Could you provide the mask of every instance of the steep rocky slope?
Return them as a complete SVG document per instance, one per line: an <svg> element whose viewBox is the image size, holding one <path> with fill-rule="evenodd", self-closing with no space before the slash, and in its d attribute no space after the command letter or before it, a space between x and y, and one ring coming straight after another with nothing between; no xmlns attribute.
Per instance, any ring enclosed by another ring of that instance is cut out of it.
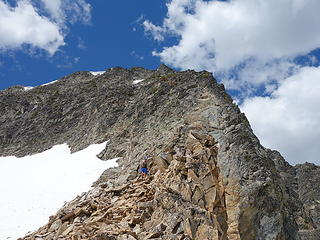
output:
<svg viewBox="0 0 320 240"><path fill-rule="evenodd" d="M218 84L209 73L192 71L176 72L163 65L153 71L140 68L127 69L119 68L110 69L98 77L86 72L75 73L47 86L40 86L27 91L18 86L0 92L0 136L1 142L0 155L15 155L20 156L45 150L56 144L67 142L74 152L92 143L110 140L108 146L99 156L103 159L121 156L120 167L107 170L94 185L93 189L67 204L55 215L51 217L48 224L24 239L212 239L319 239L319 216L320 190L315 186L319 176L319 166L307 164L291 167L279 153L263 148L253 133L247 120L224 90L223 86ZM151 169L153 174L149 179L138 179L137 169L139 161L146 152L152 155ZM139 84L133 81L143 79Z"/></svg>

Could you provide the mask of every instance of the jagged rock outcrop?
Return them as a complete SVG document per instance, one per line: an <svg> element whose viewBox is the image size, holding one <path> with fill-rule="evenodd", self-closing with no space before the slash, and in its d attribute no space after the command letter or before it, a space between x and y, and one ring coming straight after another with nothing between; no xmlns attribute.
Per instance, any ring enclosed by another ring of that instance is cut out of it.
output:
<svg viewBox="0 0 320 240"><path fill-rule="evenodd" d="M262 147L252 131L248 122L221 85L217 84L209 73L192 71L176 72L163 65L154 71L137 68L130 69L114 68L97 77L87 72L76 73L47 86L40 86L26 92L21 86L0 92L1 129L0 134L2 140L0 155L24 155L44 150L56 144L67 142L74 152L90 144L110 139L108 146L99 156L103 159L121 157L119 168L107 169L94 185L93 189L65 205L56 215L51 217L49 223L23 239L96 239L212 239L247 240L318 239L320 190L312 185L319 179L319 167L312 165L291 166L277 153ZM146 180L138 179L138 164L145 152L154 156L151 165L152 177ZM133 82L140 79L145 79L137 84Z"/></svg>
<svg viewBox="0 0 320 240"><path fill-rule="evenodd" d="M156 175L144 181L135 180L116 188L105 189L103 184L86 194L69 203L53 217L48 225L42 228L36 233L24 238L25 240L36 239L55 239L61 237L65 239L217 239L286 239L285 224L283 217L278 211L284 214L286 210L281 203L268 203L276 206L264 206L267 202L258 203L259 207L240 196L245 194L238 183L227 180L223 175L217 161L219 148L218 144L212 136L207 134L200 122L192 122L194 123L180 128L170 143L163 148L162 157L155 157L151 164L151 171ZM266 182L262 190L269 200L276 195L269 190L277 191L273 186L267 186ZM258 218L257 214L262 215L261 221L269 222L254 222L253 219ZM265 208L267 218L259 212ZM246 209L241 209L241 204L247 204ZM264 201L264 196L260 196L260 200ZM278 207L277 211L272 211ZM276 226L272 221L276 221Z"/></svg>

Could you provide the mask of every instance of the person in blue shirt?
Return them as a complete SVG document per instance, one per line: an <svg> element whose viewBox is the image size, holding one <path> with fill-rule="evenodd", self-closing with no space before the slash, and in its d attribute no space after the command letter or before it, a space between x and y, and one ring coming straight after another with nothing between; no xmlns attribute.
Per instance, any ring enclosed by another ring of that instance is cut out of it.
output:
<svg viewBox="0 0 320 240"><path fill-rule="evenodd" d="M140 166L140 172L142 177L145 178L148 174L149 176L148 166L148 162L149 158L147 155L143 157L145 158L141 161Z"/></svg>

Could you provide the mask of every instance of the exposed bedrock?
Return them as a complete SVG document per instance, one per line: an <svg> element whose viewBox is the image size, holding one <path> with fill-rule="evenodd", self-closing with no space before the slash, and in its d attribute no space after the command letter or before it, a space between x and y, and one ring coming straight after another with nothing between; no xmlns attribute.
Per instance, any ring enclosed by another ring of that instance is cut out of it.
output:
<svg viewBox="0 0 320 240"><path fill-rule="evenodd" d="M22 87L15 87L0 92L0 156L13 155L22 156L43 151L57 144L66 142L75 152L91 144L109 140L106 149L98 155L103 160L121 156L119 167L106 170L94 184L93 189L68 203L49 219L49 223L23 239L49 240L54 239L92 239L96 240L113 239L174 239L265 240L300 239L319 240L320 190L318 186L320 171L318 166L309 164L290 166L278 152L263 148L254 134L245 116L233 102L231 98L209 73L191 71L177 72L162 65L157 70L112 68L97 77L87 72L79 72L63 78L52 84L27 90ZM150 169L152 176L147 179L140 179L138 173L139 162L145 154L151 155Z"/></svg>

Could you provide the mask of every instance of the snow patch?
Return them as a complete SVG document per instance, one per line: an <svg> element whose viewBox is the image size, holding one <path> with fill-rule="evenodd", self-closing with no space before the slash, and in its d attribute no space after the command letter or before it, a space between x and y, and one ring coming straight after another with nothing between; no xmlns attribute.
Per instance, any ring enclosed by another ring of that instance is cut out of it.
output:
<svg viewBox="0 0 320 240"><path fill-rule="evenodd" d="M41 85L38 86L44 86L49 85L58 81L59 80L55 80ZM26 91L28 91L34 88L35 87L29 86L25 86L24 89Z"/></svg>
<svg viewBox="0 0 320 240"><path fill-rule="evenodd" d="M91 74L95 76L100 75L101 75L106 72L104 71L90 71Z"/></svg>
<svg viewBox="0 0 320 240"><path fill-rule="evenodd" d="M49 85L58 81L59 80L55 80L41 85L39 86L44 86Z"/></svg>
<svg viewBox="0 0 320 240"><path fill-rule="evenodd" d="M41 153L21 158L17 158L12 156L6 157L0 157L0 191L1 195L0 202L1 221L0 228L0 239L8 239L12 240L23 236L29 231L33 231L47 223L49 216L55 214L58 209L61 208L65 201L70 201L83 192L90 190L92 184L107 168L116 167L118 158L106 161L102 161L96 157L105 147L106 143L92 145L81 151L71 154L67 144L57 145L48 150Z"/></svg>
<svg viewBox="0 0 320 240"><path fill-rule="evenodd" d="M137 84L145 80L146 79L138 79L140 80L135 80L134 79L133 84Z"/></svg>
<svg viewBox="0 0 320 240"><path fill-rule="evenodd" d="M27 86L23 88L25 89L23 90L28 91L34 88L35 87Z"/></svg>

